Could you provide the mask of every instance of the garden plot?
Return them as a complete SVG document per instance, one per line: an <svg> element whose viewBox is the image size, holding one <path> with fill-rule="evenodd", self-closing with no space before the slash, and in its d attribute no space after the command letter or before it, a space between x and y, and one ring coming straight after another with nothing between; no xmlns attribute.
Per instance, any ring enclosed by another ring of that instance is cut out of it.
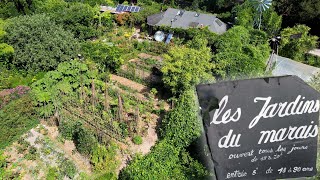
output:
<svg viewBox="0 0 320 180"><path fill-rule="evenodd" d="M35 128L32 129L22 136L20 138L17 142L6 148L4 153L7 163L6 171L10 172L11 176L18 177L22 179L45 179L53 168L56 173L56 178L71 179L79 177L80 173L91 174L90 164L88 160L75 151L75 147L72 141L66 141L63 143L58 141L55 136L57 129L55 130L48 126L40 124Z"/></svg>
<svg viewBox="0 0 320 180"><path fill-rule="evenodd" d="M143 84L157 83L161 83L161 79L160 75L161 75L159 68L160 70L162 62L162 57L158 56L154 56L149 54L144 53L140 53L137 58L129 60L126 64L122 65L120 69L118 74L125 77Z"/></svg>

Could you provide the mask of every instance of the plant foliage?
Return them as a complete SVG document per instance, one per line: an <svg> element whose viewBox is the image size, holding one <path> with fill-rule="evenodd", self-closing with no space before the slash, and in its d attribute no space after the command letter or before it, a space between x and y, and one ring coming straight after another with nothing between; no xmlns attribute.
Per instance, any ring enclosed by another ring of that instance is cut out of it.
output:
<svg viewBox="0 0 320 180"><path fill-rule="evenodd" d="M10 63L21 69L36 71L51 70L56 68L60 62L69 61L72 57L76 56L78 49L78 44L71 33L67 31L63 30L61 26L55 24L48 16L44 15L34 15L32 16L26 16L14 18L9 21L5 29L8 33L5 37L6 42L14 47L15 50L13 59Z"/></svg>
<svg viewBox="0 0 320 180"><path fill-rule="evenodd" d="M286 28L281 31L281 41L280 43L279 54L286 57L293 59L297 61L303 61L304 59L305 54L309 51L317 47L317 42L318 38L317 36L313 36L309 34L310 29L308 26L304 25L297 25L292 28Z"/></svg>
<svg viewBox="0 0 320 180"><path fill-rule="evenodd" d="M37 124L39 123L37 115L32 98L30 94L27 94L18 99L11 102L5 106L0 110L0 130L1 128L0 135L0 149L1 149L7 146L11 143L16 140L23 134L32 128Z"/></svg>

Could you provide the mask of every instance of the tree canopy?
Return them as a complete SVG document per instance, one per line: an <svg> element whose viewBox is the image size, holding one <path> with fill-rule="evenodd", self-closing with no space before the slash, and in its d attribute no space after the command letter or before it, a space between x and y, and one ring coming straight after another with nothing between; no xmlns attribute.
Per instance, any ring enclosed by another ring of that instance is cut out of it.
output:
<svg viewBox="0 0 320 180"><path fill-rule="evenodd" d="M89 41L82 44L82 51L84 56L91 59L97 63L101 65L101 67L111 72L115 72L123 64L123 60L121 56L119 48L113 45L108 45L107 43L103 42L95 41L97 42L89 42Z"/></svg>
<svg viewBox="0 0 320 180"><path fill-rule="evenodd" d="M15 52L12 61L8 62L21 69L37 71L42 71L51 70L57 67L60 62L71 60L71 58L76 57L79 49L79 46L77 41L73 36L71 32L65 30L60 26L58 25L47 16L45 15L35 15L31 16L27 16L12 18L8 23L5 28L5 30L7 33L5 37L5 42L13 46Z"/></svg>
<svg viewBox="0 0 320 180"><path fill-rule="evenodd" d="M191 87L196 84L201 82L201 80L207 80L212 78L211 71L214 66L211 62L211 57L212 57L210 49L205 46L200 47L199 49L190 48L185 46L183 47L173 47L164 57L164 64L161 70L163 73L163 80L166 86L171 89L174 94L178 94Z"/></svg>
<svg viewBox="0 0 320 180"><path fill-rule="evenodd" d="M258 30L249 30L244 27L240 26L235 26L219 37L214 45L217 47L216 53L214 56L214 64L216 65L214 70L215 74L221 77L231 77L231 78L239 76L253 76L264 72L266 64L265 64L268 59L270 52L270 48L268 44L267 37L266 33Z"/></svg>
<svg viewBox="0 0 320 180"><path fill-rule="evenodd" d="M315 48L316 48L317 44L318 37L317 36L313 36L309 34L310 29L308 26L304 25L297 25L292 28L286 28L281 31L281 39L279 51L280 55L293 59L297 61L303 61L304 59L305 54L309 51Z"/></svg>

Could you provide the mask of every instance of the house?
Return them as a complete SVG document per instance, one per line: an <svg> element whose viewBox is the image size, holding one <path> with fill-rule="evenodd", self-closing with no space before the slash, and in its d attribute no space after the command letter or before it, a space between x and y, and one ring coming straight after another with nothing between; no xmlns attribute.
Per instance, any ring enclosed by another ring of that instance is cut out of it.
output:
<svg viewBox="0 0 320 180"><path fill-rule="evenodd" d="M292 60L291 59L275 55L273 62L275 62L274 68L272 72L272 74L276 76L289 75L295 75L299 77L303 80L307 82L309 81L316 75L320 72L320 68L315 67L311 66Z"/></svg>
<svg viewBox="0 0 320 180"><path fill-rule="evenodd" d="M226 32L228 26L214 15L212 14L199 13L197 12L181 10L172 8L168 8L165 12L158 13L147 17L147 24L151 26L169 26L173 28L183 28L181 29L195 28L208 27L210 31L219 34Z"/></svg>

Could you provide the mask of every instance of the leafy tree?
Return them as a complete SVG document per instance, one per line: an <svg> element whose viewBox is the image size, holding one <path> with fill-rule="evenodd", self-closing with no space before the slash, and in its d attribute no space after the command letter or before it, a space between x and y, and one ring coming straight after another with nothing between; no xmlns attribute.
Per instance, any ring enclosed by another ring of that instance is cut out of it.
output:
<svg viewBox="0 0 320 180"><path fill-rule="evenodd" d="M63 0L46 0L42 1L38 1L36 2L36 6L35 13L46 13L48 14L57 12L61 10L61 9L65 9L68 5L68 3ZM54 18L53 20L55 20Z"/></svg>
<svg viewBox="0 0 320 180"><path fill-rule="evenodd" d="M136 13L134 13L132 14L133 20L135 24L142 24L146 22L147 17L154 14L159 13L160 9L161 9L161 5L159 3L155 3L153 2L149 5L145 6L144 5L142 10Z"/></svg>
<svg viewBox="0 0 320 180"><path fill-rule="evenodd" d="M240 5L238 5L233 8L233 12L235 12L236 16L236 24L239 25L243 26L250 29L250 28L255 27L257 19L259 15L258 11L254 8L250 2L251 1L246 1L246 2ZM282 20L282 16L279 16L275 11L273 7L272 7L262 13L262 16L261 29L265 31L269 36L273 36L277 35L281 27Z"/></svg>
<svg viewBox="0 0 320 180"><path fill-rule="evenodd" d="M279 32L281 28L282 22L282 16L280 16L272 9L271 9L268 10L263 13L262 26L261 26L264 31L270 36L273 36L278 35Z"/></svg>
<svg viewBox="0 0 320 180"><path fill-rule="evenodd" d="M50 15L57 23L62 25L65 29L69 30L73 33L75 37L80 39L82 40L89 39L95 37L99 35L99 31L96 29L95 25L95 16L99 13L99 9L98 8L94 8L87 4L79 3L72 3L67 6L67 7L59 9L59 10L53 13L50 13Z"/></svg>
<svg viewBox="0 0 320 180"><path fill-rule="evenodd" d="M6 62L7 61L11 61L9 60L13 57L14 49L13 47L5 43L3 43L4 38L7 33L4 30L5 20L4 22L1 18L0 20L0 62L2 61Z"/></svg>
<svg viewBox="0 0 320 180"><path fill-rule="evenodd" d="M320 30L319 32L318 28L320 25L319 16L320 18L320 1L316 0L274 0L274 5L275 3L276 10L279 14L283 16L283 21L284 27L292 27L298 23L301 24L305 24L310 27L311 27L311 33L315 35L320 36Z"/></svg>
<svg viewBox="0 0 320 180"><path fill-rule="evenodd" d="M215 74L222 77L226 77L226 76L234 78L235 77L244 75L249 76L253 76L264 72L265 67L265 63L267 60L270 52L270 48L268 44L267 37L266 33L258 30L249 30L241 26L236 26L231 29L222 35L220 37L215 43L217 50L216 54L214 56L214 64L217 66L214 70Z"/></svg>
<svg viewBox="0 0 320 180"><path fill-rule="evenodd" d="M313 49L317 47L317 42L318 38L317 36L313 36L309 34L310 29L308 26L302 25L297 25L292 28L286 28L281 31L281 38L280 47L279 51L280 55L293 59L297 61L302 61L304 60L304 56L308 51Z"/></svg>
<svg viewBox="0 0 320 180"><path fill-rule="evenodd" d="M84 56L91 59L102 66L102 68L105 68L110 71L114 72L121 67L120 66L123 64L123 59L121 58L121 54L120 50L117 46L111 45L106 44L108 43L97 41L93 42L87 41L82 44L82 51Z"/></svg>
<svg viewBox="0 0 320 180"><path fill-rule="evenodd" d="M318 18L320 14L320 2L317 0L275 0L274 3L278 12L287 18L288 18L293 21L300 22L302 22L316 18Z"/></svg>
<svg viewBox="0 0 320 180"><path fill-rule="evenodd" d="M36 71L51 70L57 67L60 62L67 61L76 55L78 51L78 44L71 33L67 31L63 30L61 26L55 24L50 18L45 15L35 15L31 16L25 16L11 19L5 29L6 32L8 32L5 37L6 42L14 47L15 52L12 61L7 63L11 63L17 67L23 69Z"/></svg>
<svg viewBox="0 0 320 180"><path fill-rule="evenodd" d="M174 94L178 94L198 83L203 80L212 79L211 72L213 66L211 62L211 55L210 48L204 47L199 48L201 49L196 49L185 47L178 47L174 46L167 54L164 55L164 62L163 66L161 70L163 73L163 81L167 87L171 89Z"/></svg>
<svg viewBox="0 0 320 180"><path fill-rule="evenodd" d="M244 27L248 28L252 28L254 24L254 21L257 15L257 14L251 3L248 1L246 1L246 2L240 5L235 6L232 11L236 14L236 25L244 26Z"/></svg>
<svg viewBox="0 0 320 180"><path fill-rule="evenodd" d="M35 1L38 1L36 0L4 0L0 2L0 11L1 17L6 18L12 17L14 16L30 14L34 11L35 7Z"/></svg>
<svg viewBox="0 0 320 180"><path fill-rule="evenodd" d="M116 3L114 1L110 0L64 0L67 2L79 2L89 4L90 6L101 5L107 5L112 6Z"/></svg>
<svg viewBox="0 0 320 180"><path fill-rule="evenodd" d="M6 18L4 19L17 16L21 15L16 8L14 2L10 1L1 1L0 4L0 18Z"/></svg>

